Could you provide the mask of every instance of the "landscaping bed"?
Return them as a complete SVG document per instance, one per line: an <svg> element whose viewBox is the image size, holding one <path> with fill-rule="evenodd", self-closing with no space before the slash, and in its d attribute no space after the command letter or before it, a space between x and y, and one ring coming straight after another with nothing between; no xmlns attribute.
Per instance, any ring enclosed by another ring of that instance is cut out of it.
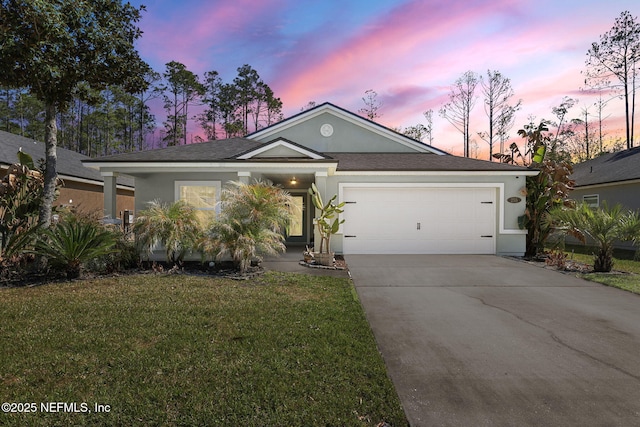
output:
<svg viewBox="0 0 640 427"><path fill-rule="evenodd" d="M534 259L528 259L518 258L524 261L538 266L544 268L555 270L565 274L571 274L584 279L625 290L633 293L640 294L640 261L636 260L632 251L627 251L619 250L614 252L614 269L610 272L605 273L593 271L593 254L589 252L589 248L577 246L579 247L571 247L560 255L559 253L551 253L545 256Z"/></svg>

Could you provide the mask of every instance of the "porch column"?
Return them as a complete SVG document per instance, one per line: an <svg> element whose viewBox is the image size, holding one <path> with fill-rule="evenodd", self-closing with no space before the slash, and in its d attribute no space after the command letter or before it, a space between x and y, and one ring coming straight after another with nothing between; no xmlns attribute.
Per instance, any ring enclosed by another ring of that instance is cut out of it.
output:
<svg viewBox="0 0 640 427"><path fill-rule="evenodd" d="M238 174L238 180L241 182L245 184L250 184L251 172L244 171L240 171L236 174Z"/></svg>
<svg viewBox="0 0 640 427"><path fill-rule="evenodd" d="M315 183L322 198L324 201L327 197L327 191L326 193L327 181L328 173L326 172L316 172L315 175Z"/></svg>
<svg viewBox="0 0 640 427"><path fill-rule="evenodd" d="M100 172L104 180L104 187L103 191L104 201L104 217L113 219L117 218L117 190L116 183L117 173L113 172Z"/></svg>

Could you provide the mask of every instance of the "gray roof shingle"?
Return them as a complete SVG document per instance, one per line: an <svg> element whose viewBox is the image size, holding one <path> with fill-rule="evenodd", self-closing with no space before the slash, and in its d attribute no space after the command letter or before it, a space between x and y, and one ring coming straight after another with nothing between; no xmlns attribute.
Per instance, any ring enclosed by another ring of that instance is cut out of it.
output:
<svg viewBox="0 0 640 427"><path fill-rule="evenodd" d="M268 143L261 143L244 138L227 139L139 152L122 154L94 159L99 162L190 162L225 161L232 162L237 161L247 162L284 161L302 161L315 162L338 161L338 171L526 171L524 167L495 162L465 158L449 155L440 155L429 153L318 153L328 157L324 160L304 160L297 158L288 159L274 158L270 159L258 158L246 160L238 160L237 157Z"/></svg>
<svg viewBox="0 0 640 427"><path fill-rule="evenodd" d="M96 159L92 159L102 162L189 162L202 161L200 162L227 160L231 159L243 153L259 147L262 143L243 138L229 138L231 139L216 140L207 142L168 147L164 148L130 153L126 153L102 157Z"/></svg>
<svg viewBox="0 0 640 427"><path fill-rule="evenodd" d="M440 155L428 153L325 153L338 161L338 171L479 171L524 171L528 169L520 166L461 157L450 155Z"/></svg>
<svg viewBox="0 0 640 427"><path fill-rule="evenodd" d="M591 185L620 182L640 179L640 146L635 148L613 153L604 154L594 159L575 165L571 177L576 183L576 187Z"/></svg>
<svg viewBox="0 0 640 427"><path fill-rule="evenodd" d="M45 159L45 144L22 136L2 131L0 131L0 164L7 166L18 162L17 153L21 147L23 152L30 155L36 164L41 159ZM89 157L73 151L58 147L57 150L57 170L58 174L100 182L104 181L99 171L85 167L82 163L83 160L90 159ZM118 177L117 182L122 185L133 187L133 182L130 178L122 177Z"/></svg>

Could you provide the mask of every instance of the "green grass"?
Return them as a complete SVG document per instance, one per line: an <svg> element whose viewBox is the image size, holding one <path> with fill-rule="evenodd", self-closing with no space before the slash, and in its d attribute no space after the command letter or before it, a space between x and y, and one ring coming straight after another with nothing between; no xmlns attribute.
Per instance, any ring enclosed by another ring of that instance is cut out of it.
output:
<svg viewBox="0 0 640 427"><path fill-rule="evenodd" d="M585 279L629 291L635 293L640 294L640 275L634 274L622 274L600 273L587 273L580 276Z"/></svg>
<svg viewBox="0 0 640 427"><path fill-rule="evenodd" d="M640 261L634 260L634 252L626 250L614 250L614 273L593 273L581 274L580 277L592 281L640 294ZM582 246L567 247L566 251L568 258L588 265L593 266L593 254L596 249Z"/></svg>
<svg viewBox="0 0 640 427"><path fill-rule="evenodd" d="M408 425L360 305L353 297L351 283L345 279L270 272L248 281L180 275L175 276L142 275L0 290L0 394L3 402L36 402L39 413L17 414L0 413L0 425L149 425L292 426L315 425L366 426L386 422L394 426ZM41 413L41 402L65 402L110 405L110 413Z"/></svg>

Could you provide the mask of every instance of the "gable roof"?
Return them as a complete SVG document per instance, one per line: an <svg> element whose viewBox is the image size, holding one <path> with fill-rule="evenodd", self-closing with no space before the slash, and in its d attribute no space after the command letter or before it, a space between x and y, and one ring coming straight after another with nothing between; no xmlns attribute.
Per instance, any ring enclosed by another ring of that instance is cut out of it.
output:
<svg viewBox="0 0 640 427"><path fill-rule="evenodd" d="M442 155L449 155L444 151L436 148L421 141L416 140L373 121L328 102L301 112L279 122L247 135L246 138L251 139L264 139L307 120L325 113L328 113L347 121L368 129L398 143L412 148L420 152L427 152Z"/></svg>
<svg viewBox="0 0 640 427"><path fill-rule="evenodd" d="M277 138L277 139L263 144L259 147L248 150L233 157L243 160L255 158L268 158L297 157L318 160L327 158L325 155L309 148L296 143L285 138Z"/></svg>
<svg viewBox="0 0 640 427"><path fill-rule="evenodd" d="M20 149L25 153L31 156L36 164L41 159L45 159L45 143L11 133L0 131L0 167L4 166L6 167L18 162L17 153ZM70 180L79 179L93 181L100 185L105 181L98 171L85 167L82 162L91 158L71 150L57 147L57 172L61 178ZM131 179L124 177L118 177L117 184L133 187L134 185Z"/></svg>
<svg viewBox="0 0 640 427"><path fill-rule="evenodd" d="M580 187L590 185L594 185L616 183L621 183L627 181L640 180L640 147L636 147L630 149L618 152L605 154L593 159L574 165L571 177L576 182L575 186Z"/></svg>

